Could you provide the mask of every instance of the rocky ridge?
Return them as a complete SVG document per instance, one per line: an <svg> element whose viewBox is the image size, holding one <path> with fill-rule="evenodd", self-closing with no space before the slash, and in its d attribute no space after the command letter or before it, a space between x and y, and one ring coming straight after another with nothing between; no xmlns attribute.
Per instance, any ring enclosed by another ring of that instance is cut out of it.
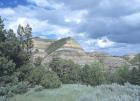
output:
<svg viewBox="0 0 140 101"><path fill-rule="evenodd" d="M104 63L106 68L110 69L111 70L115 68L117 68L121 66L122 65L126 64L130 65L126 60L120 57L115 57L105 54L97 52L87 53L86 53L74 39L70 37L69 37L58 40L48 40L37 38L33 39L34 45L34 50L36 49L40 50L38 52L34 54L34 57L41 57L45 60L42 61L45 63L51 61L53 57L58 57L63 59L72 60L76 63L81 64L79 65L89 64L95 61L100 61Z"/></svg>

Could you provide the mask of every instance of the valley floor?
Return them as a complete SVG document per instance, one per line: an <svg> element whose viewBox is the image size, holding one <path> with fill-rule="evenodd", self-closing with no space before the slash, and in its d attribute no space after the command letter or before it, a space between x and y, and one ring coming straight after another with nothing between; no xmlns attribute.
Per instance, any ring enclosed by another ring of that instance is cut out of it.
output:
<svg viewBox="0 0 140 101"><path fill-rule="evenodd" d="M11 101L140 101L140 86L135 86L127 83L123 86L115 84L109 85L103 85L95 87L94 87L83 85L70 84L64 85L60 88L56 89L45 89L41 91L35 91L35 89L33 89L29 90L26 94L21 95L17 95L9 99Z"/></svg>

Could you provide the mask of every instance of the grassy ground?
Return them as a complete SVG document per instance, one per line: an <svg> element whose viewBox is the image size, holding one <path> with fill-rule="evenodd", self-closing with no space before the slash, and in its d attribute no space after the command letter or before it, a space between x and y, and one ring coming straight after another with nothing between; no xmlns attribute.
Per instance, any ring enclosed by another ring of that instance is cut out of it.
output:
<svg viewBox="0 0 140 101"><path fill-rule="evenodd" d="M140 93L140 87L138 86L132 86L130 85L122 86L114 84L115 85L104 85L96 87L92 87L88 86L88 87L84 85L63 85L61 88L57 89L45 89L41 91L35 92L34 89L31 89L28 93L21 95L17 95L10 99L10 101L139 101Z"/></svg>
<svg viewBox="0 0 140 101"><path fill-rule="evenodd" d="M9 100L12 101L75 101L75 98L76 100L79 96L83 95L88 92L93 91L94 88L80 85L63 85L61 88L57 89L44 89L43 91L35 92L34 89L33 89L27 93L23 95L17 95Z"/></svg>

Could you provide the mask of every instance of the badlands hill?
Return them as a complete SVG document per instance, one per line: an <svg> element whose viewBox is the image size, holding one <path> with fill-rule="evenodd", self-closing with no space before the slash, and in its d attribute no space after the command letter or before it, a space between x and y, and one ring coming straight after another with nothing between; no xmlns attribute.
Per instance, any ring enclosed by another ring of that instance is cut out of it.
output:
<svg viewBox="0 0 140 101"><path fill-rule="evenodd" d="M76 42L73 38L69 37L65 38L63 38L59 40L53 40L45 39L35 38L33 39L34 45L35 54L34 55L35 59L37 57L42 57L44 63L51 61L53 57L58 57L63 59L72 60L76 63L81 64L79 65L89 64L95 61L100 61L104 63L107 68L111 70L115 68L117 68L124 64L129 64L126 60L120 57L115 57L105 54L97 52L88 53L83 50L80 46L78 42Z"/></svg>

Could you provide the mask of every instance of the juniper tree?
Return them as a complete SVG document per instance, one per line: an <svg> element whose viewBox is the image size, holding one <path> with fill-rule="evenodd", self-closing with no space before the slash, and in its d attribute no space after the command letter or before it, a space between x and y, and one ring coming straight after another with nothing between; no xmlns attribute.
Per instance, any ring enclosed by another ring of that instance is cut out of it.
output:
<svg viewBox="0 0 140 101"><path fill-rule="evenodd" d="M32 29L29 25L28 23L25 27L24 27L20 25L18 27L17 33L18 33L21 44L23 49L26 50L26 51L30 57L31 57L33 45L32 38Z"/></svg>

